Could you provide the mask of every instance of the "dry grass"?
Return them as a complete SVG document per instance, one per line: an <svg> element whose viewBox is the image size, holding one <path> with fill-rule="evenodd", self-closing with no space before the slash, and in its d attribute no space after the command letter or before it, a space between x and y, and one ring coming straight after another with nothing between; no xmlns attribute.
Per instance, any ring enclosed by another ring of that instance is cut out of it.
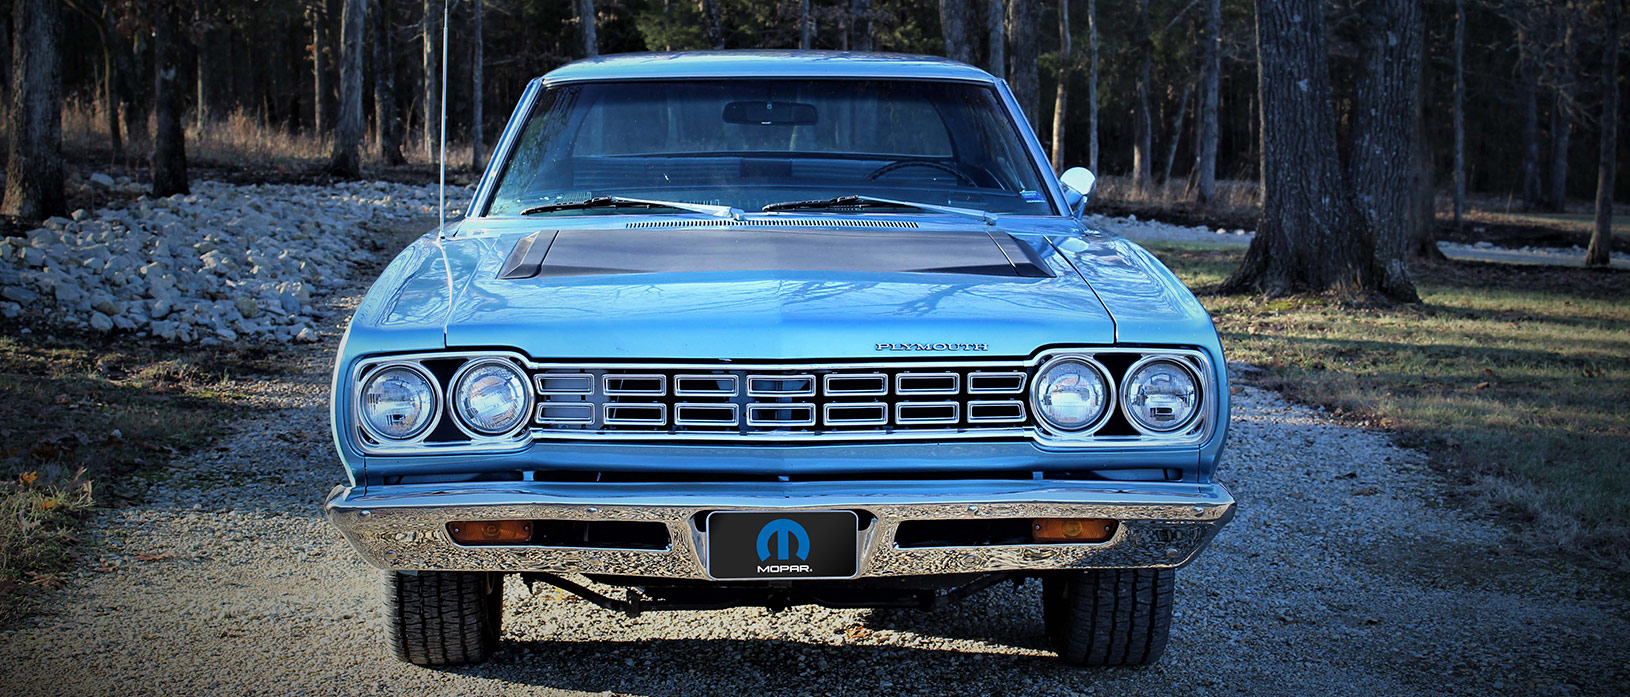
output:
<svg viewBox="0 0 1630 697"><path fill-rule="evenodd" d="M1216 322L1230 357L1263 366L1262 385L1399 434L1406 444L1424 447L1440 468L1462 484L1464 493L1492 507L1527 533L1518 538L1533 548L1564 552L1623 569L1630 569L1630 422L1624 401L1630 394L1630 272L1447 261L1416 268L1421 305L1383 306L1357 305L1326 297L1294 297L1267 301L1255 296L1201 296ZM1237 264L1242 252L1173 245L1150 246L1192 288L1218 284Z"/></svg>
<svg viewBox="0 0 1630 697"><path fill-rule="evenodd" d="M331 156L332 140L325 134L297 133L264 123L258 114L239 110L219 119L201 125L190 117L185 122L187 155L190 164L219 168L290 170L306 169L326 164ZM102 102L74 102L64 104L62 125L64 145L70 156L93 161L112 153L112 142L107 128L106 111ZM149 123L149 132L134 138L126 134L125 143L126 157L140 160L152 137ZM435 162L422 148L405 145L402 150L409 167L433 167ZM362 147L363 166L373 168L386 166L378 155L376 141L370 136ZM469 162L468 145L450 141L448 145L449 168Z"/></svg>
<svg viewBox="0 0 1630 697"><path fill-rule="evenodd" d="M1196 205L1195 192L1190 189L1186 180L1174 179L1162 186L1158 185L1146 190L1138 190L1130 177L1103 176L1099 177L1097 199L1136 204L1171 207ZM1247 180L1218 180L1216 188L1216 197L1210 206L1226 209L1241 208L1255 210L1260 206L1260 186L1258 182Z"/></svg>

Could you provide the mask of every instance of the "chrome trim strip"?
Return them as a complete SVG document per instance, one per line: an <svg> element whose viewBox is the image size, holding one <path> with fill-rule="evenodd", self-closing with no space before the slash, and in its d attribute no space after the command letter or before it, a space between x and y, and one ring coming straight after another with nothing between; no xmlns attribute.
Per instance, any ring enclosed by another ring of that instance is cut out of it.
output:
<svg viewBox="0 0 1630 697"><path fill-rule="evenodd" d="M735 374L676 374L674 378L674 396L702 396L733 397L738 395L740 391L740 380ZM727 381L732 385L728 390L687 389L682 386L683 381L696 380Z"/></svg>
<svg viewBox="0 0 1630 697"><path fill-rule="evenodd" d="M895 375L894 385L895 393L899 395L954 395L960 393L961 382L959 373L947 372L921 373L913 372L900 372ZM950 378L951 387L943 389L927 388L908 388L904 385L911 380L942 380Z"/></svg>
<svg viewBox="0 0 1630 697"><path fill-rule="evenodd" d="M823 405L822 423L829 426L848 426L885 425L889 423L889 407L887 403L880 402L860 403L829 402ZM871 419L834 419L831 412L835 408L874 408L881 416ZM841 438L841 435L828 434L828 439L835 437Z"/></svg>
<svg viewBox="0 0 1630 697"><path fill-rule="evenodd" d="M895 404L894 415L895 423L901 425L943 425L956 424L960 419L960 403L952 401L928 402L914 402L902 401ZM951 417L908 417L904 415L908 409L925 408L951 407Z"/></svg>
<svg viewBox="0 0 1630 697"><path fill-rule="evenodd" d="M537 405L535 412L535 421L539 423L568 425L570 424L585 425L594 423L595 405L590 402L571 402L567 403L541 403ZM563 409L579 409L587 415L581 418L565 417L546 418L543 411L550 408Z"/></svg>
<svg viewBox="0 0 1630 697"><path fill-rule="evenodd" d="M810 403L756 403L747 405L747 425L754 427L767 427L772 428L806 426L815 425L816 406ZM807 419L792 420L765 420L754 415L757 411L792 409L807 410L808 414Z"/></svg>
<svg viewBox="0 0 1630 697"><path fill-rule="evenodd" d="M634 373L607 373L601 376L601 386L602 394L609 396L665 396L667 392L667 378L665 374L655 373L646 374ZM613 389L611 385L613 380L655 380L659 386L655 390L635 389Z"/></svg>
<svg viewBox="0 0 1630 697"><path fill-rule="evenodd" d="M737 426L740 422L739 405L732 403L676 403L674 407L674 423L678 426ZM690 408L723 409L730 411L731 415L730 420L698 419L688 419L683 416L685 410Z"/></svg>
<svg viewBox="0 0 1630 697"><path fill-rule="evenodd" d="M659 402L648 403L638 402L610 402L602 405L602 423L606 425L655 426L665 426L667 422L667 405ZM618 418L611 416L613 408L638 409L645 409L656 408L661 415L655 419L645 418L632 418L628 417Z"/></svg>
<svg viewBox="0 0 1630 697"><path fill-rule="evenodd" d="M972 400L967 403L968 413L965 420L970 424L991 423L1008 423L1023 422L1027 417L1024 400L1012 399L1014 400ZM1009 406L1017 408L1017 417L982 417L974 415L974 408L981 407L1000 407Z"/></svg>
<svg viewBox="0 0 1630 697"><path fill-rule="evenodd" d="M591 373L538 373L533 376L534 387L537 394L546 396L555 395L586 395L594 393L595 379ZM546 379L551 381L560 380L582 382L582 388L562 388L548 389L544 387Z"/></svg>
<svg viewBox="0 0 1630 697"><path fill-rule="evenodd" d="M888 394L889 379L886 373L829 373L823 377L823 394L829 396L875 396ZM851 389L847 390L834 389L832 385L834 379L876 380L880 386L876 389L860 390Z"/></svg>
<svg viewBox="0 0 1630 697"><path fill-rule="evenodd" d="M1024 372L983 372L975 371L969 373L967 377L967 392L971 394L1021 394L1025 391L1027 376ZM1009 389L995 388L984 388L976 386L975 382L981 379L1006 379L1010 380L1017 379L1017 387Z"/></svg>
<svg viewBox="0 0 1630 697"><path fill-rule="evenodd" d="M747 375L747 395L753 397L793 397L814 396L817 382L814 374L804 374L772 375ZM755 382L771 380L805 380L809 383L807 389L793 390L768 390L755 387Z"/></svg>
<svg viewBox="0 0 1630 697"><path fill-rule="evenodd" d="M764 483L760 482L676 483L655 488L603 483L516 482L375 486L365 496L360 488L336 488L324 505L328 519L367 562L381 569L535 571L706 579L706 541L693 522L697 515L716 510L865 510L877 517L862 538L859 578L1019 570L1102 568L1177 568L1189 562L1233 516L1235 502L1222 485L1060 480L998 481L952 480L944 481ZM659 522L670 528L670 550L616 550L531 546L459 546L445 532L448 521L471 520L525 519ZM1037 517L1109 518L1119 521L1117 534L1104 543L900 548L894 539L901 522Z"/></svg>

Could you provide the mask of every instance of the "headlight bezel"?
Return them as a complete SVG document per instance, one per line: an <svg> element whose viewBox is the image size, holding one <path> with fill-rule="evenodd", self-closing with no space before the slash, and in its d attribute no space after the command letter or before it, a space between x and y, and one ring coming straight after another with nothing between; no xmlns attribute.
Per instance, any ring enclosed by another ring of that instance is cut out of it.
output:
<svg viewBox="0 0 1630 697"><path fill-rule="evenodd" d="M530 374L512 361L500 356L474 357L459 367L449 379L445 392L445 399L456 426L473 440L490 439L508 439L527 427L532 420L535 401ZM521 387L522 402L517 421L506 429L495 431L482 430L473 425L459 407L460 389L469 374L480 367L496 365L507 369L518 381Z"/></svg>
<svg viewBox="0 0 1630 697"><path fill-rule="evenodd" d="M371 366L371 370L356 383L353 414L358 425L368 437L383 445L400 446L420 443L432 433L440 420L445 406L445 399L438 381L432 373L419 363L411 361L394 361ZM430 413L424 424L409 436L402 437L392 436L379 431L364 412L364 400L369 387L389 372L400 370L414 374L425 382L432 402Z"/></svg>
<svg viewBox="0 0 1630 697"><path fill-rule="evenodd" d="M1209 396L1201 375L1196 369L1175 355L1155 353L1145 356L1129 366L1122 377L1117 405L1129 424L1142 435L1153 437L1170 437L1186 433L1203 416ZM1172 365L1185 373L1193 385L1195 393L1195 404L1191 413L1176 425L1165 429L1150 427L1137 418L1130 402L1134 395L1131 386L1134 377L1143 369L1158 363Z"/></svg>
<svg viewBox="0 0 1630 697"><path fill-rule="evenodd" d="M1050 357L1038 366L1031 377L1028 389L1029 407L1035 417L1038 433L1049 433L1072 438L1089 437L1104 427L1114 415L1117 403L1117 386L1112 374L1104 365L1091 355L1070 353ZM1043 407L1040 392L1043 382L1042 377L1050 370L1063 363L1077 363L1083 365L1095 373L1104 387L1104 402L1098 415L1084 426L1073 428L1064 427L1054 422Z"/></svg>

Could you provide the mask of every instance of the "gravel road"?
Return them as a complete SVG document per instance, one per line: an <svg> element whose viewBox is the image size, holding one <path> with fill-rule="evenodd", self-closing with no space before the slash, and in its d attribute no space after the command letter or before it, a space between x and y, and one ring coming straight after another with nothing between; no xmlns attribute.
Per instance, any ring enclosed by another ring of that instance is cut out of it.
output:
<svg viewBox="0 0 1630 697"><path fill-rule="evenodd" d="M1172 642L1163 663L1144 669L1076 670L1057 665L1043 648L1037 584L1000 587L936 613L793 609L776 615L756 608L712 613L653 613L629 620L542 586L534 593L510 581L504 647L490 664L457 670L431 670L397 663L384 648L379 573L362 564L320 515L319 500L341 476L327 434L326 391L337 328L363 291L361 285L330 297L322 342L297 349L298 376L242 380L261 408L233 425L217 447L185 456L144 505L107 512L93 523L82 563L49 612L0 633L0 695L496 694L775 695L882 694L1015 695L1606 694L1626 691L1630 677L1630 592L1607 574L1507 552L1504 531L1441 500L1442 483L1417 453L1392 446L1384 435L1343 426L1325 415L1248 386L1238 392L1224 478L1241 502L1238 518L1196 563L1179 573Z"/></svg>

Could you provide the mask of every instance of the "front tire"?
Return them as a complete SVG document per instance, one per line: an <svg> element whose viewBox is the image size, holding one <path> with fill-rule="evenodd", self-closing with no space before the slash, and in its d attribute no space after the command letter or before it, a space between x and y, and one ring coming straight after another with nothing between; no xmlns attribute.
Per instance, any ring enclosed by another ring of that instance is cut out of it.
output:
<svg viewBox="0 0 1630 697"><path fill-rule="evenodd" d="M1170 627L1175 573L1172 569L1104 569L1062 572L1043 577L1043 615L1049 642L1064 663L1083 666L1117 666L1144 665L1158 661L1166 646Z"/></svg>
<svg viewBox="0 0 1630 697"><path fill-rule="evenodd" d="M386 589L390 615L389 642L395 656L400 660L423 666L449 666L483 662L497 648L502 617L503 573L423 571L415 573L391 572L387 574Z"/></svg>

